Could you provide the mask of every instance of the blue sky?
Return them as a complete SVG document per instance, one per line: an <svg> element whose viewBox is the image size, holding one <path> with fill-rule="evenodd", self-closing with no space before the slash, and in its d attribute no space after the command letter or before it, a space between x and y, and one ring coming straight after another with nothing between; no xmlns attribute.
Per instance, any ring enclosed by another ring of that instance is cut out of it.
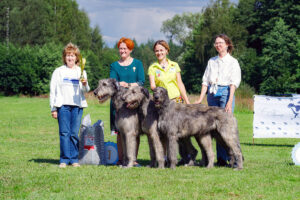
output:
<svg viewBox="0 0 300 200"><path fill-rule="evenodd" d="M90 19L92 27L99 26L101 33L106 44L111 47L122 37L135 38L138 43L145 43L149 39L157 40L160 39L166 39L164 35L160 30L163 21L170 19L176 14L181 14L185 12L200 12L203 8L209 4L210 0L77 0L80 9L84 10L88 15ZM233 0L233 2L237 2L237 0Z"/></svg>

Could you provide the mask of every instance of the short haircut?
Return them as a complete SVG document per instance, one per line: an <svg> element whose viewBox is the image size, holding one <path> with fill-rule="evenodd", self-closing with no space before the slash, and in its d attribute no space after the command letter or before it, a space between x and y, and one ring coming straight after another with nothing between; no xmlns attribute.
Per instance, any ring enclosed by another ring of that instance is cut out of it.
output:
<svg viewBox="0 0 300 200"><path fill-rule="evenodd" d="M80 61L79 59L80 55L80 52L78 47L72 43L71 42L69 43L64 47L63 54L62 59L63 57L63 62L66 66L67 62L66 64L66 55L69 53L74 53L76 57L76 59L75 64L78 65Z"/></svg>
<svg viewBox="0 0 300 200"><path fill-rule="evenodd" d="M133 50L134 46L134 42L130 39L128 38L122 37L119 41L117 45L118 47L118 49L121 43L125 43L127 47L129 50Z"/></svg>

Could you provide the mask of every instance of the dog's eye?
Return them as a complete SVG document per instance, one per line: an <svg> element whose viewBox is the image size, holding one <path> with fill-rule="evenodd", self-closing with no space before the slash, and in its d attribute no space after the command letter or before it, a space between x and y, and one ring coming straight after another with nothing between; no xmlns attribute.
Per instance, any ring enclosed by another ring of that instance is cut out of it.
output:
<svg viewBox="0 0 300 200"><path fill-rule="evenodd" d="M103 86L107 86L107 84L105 83L103 83Z"/></svg>

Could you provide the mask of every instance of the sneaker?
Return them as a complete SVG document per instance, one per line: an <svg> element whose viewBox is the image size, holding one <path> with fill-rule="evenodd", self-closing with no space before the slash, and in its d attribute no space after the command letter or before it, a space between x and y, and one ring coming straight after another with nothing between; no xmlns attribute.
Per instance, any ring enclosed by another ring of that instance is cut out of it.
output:
<svg viewBox="0 0 300 200"><path fill-rule="evenodd" d="M72 166L75 167L80 167L80 164L78 163L73 163Z"/></svg>
<svg viewBox="0 0 300 200"><path fill-rule="evenodd" d="M60 163L59 166L59 168L66 168L67 164L66 166L66 163Z"/></svg>

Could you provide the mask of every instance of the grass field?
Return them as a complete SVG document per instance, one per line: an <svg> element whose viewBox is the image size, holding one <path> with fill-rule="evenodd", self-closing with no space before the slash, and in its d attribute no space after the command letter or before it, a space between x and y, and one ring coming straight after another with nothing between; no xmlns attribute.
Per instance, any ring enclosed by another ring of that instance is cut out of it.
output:
<svg viewBox="0 0 300 200"><path fill-rule="evenodd" d="M68 167L64 169L59 169L59 142L57 121L51 118L49 108L49 102L48 98L6 97L0 97L1 112L0 121L0 199L273 199L300 199L300 167L292 164L291 152L294 145L299 142L299 139L256 139L252 146L252 125L253 115L251 111L241 109L235 113L239 123L241 147L245 158L244 169L240 171L234 171L229 168L217 167L210 169L195 167L178 167L174 170L168 169L153 169L145 167L125 169L114 166L83 166L79 168ZM109 103L101 105L95 100L89 97L89 107L84 110L84 115L90 114L93 123L100 119L105 122L105 141L116 141L115 136L110 136L109 129ZM147 142L145 135L141 140L138 161L144 166L149 163L149 159Z"/></svg>

